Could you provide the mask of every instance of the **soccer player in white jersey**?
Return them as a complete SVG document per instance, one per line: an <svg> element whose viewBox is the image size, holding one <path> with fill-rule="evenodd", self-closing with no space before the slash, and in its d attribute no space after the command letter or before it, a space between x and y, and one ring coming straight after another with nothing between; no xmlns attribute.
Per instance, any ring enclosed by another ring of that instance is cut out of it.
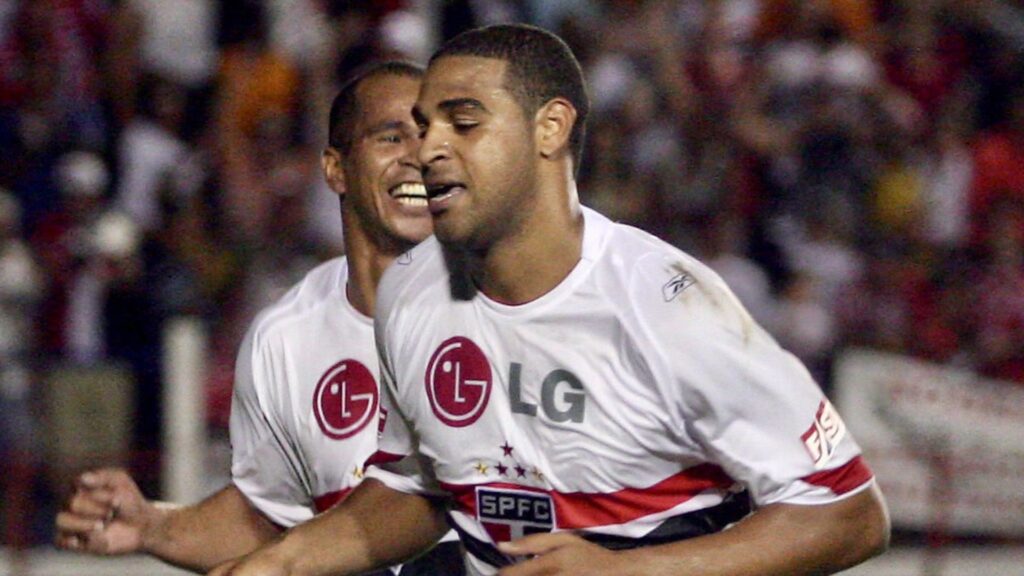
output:
<svg viewBox="0 0 1024 576"><path fill-rule="evenodd" d="M329 143L322 160L326 181L340 197L347 256L330 260L312 271L280 300L259 313L239 350L231 417L232 483L207 499L192 506L169 506L144 499L134 481L122 470L96 470L80 477L76 490L56 520L59 546L102 554L144 552L191 570L206 572L221 562L246 554L279 535L280 530L304 522L346 496L362 480L365 462L377 449L379 393L372 319L376 284L388 263L430 234L431 224L417 157L418 133L410 115L423 70L403 62L388 62L372 66L345 84L332 104ZM463 563L454 537L400 569L403 575L461 574Z"/></svg>
<svg viewBox="0 0 1024 576"><path fill-rule="evenodd" d="M578 63L558 37L524 25L483 28L452 39L432 57L414 112L423 135L420 153L436 234L391 266L380 283L375 319L385 398L385 424L376 466L349 501L217 576L301 576L354 573L407 552L402 546L430 538L436 522L391 524L406 540L390 544L369 513L372 508L414 512L435 497L446 496L473 574L531 575L797 575L835 573L883 551L888 543L889 525L885 506L872 475L843 422L802 365L755 323L716 274L692 257L636 229L614 223L578 204L574 179L588 106Z"/></svg>

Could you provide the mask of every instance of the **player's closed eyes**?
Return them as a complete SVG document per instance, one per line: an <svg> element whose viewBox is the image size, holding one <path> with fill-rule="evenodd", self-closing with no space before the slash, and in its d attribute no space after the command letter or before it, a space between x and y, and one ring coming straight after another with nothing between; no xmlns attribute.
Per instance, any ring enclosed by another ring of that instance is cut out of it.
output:
<svg viewBox="0 0 1024 576"><path fill-rule="evenodd" d="M453 122L454 129L458 132L463 133L468 131L478 126L480 122L472 121L457 121Z"/></svg>

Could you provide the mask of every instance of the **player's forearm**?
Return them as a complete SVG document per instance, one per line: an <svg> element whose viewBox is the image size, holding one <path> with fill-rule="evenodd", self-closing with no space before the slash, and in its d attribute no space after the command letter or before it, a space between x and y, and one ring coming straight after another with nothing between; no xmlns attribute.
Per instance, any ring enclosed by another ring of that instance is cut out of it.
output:
<svg viewBox="0 0 1024 576"><path fill-rule="evenodd" d="M157 503L155 514L142 532L142 547L143 551L168 563L192 571L202 573L227 560L247 554L277 536L278 530L264 517L252 507L237 488L231 484L199 503L187 506Z"/></svg>
<svg viewBox="0 0 1024 576"><path fill-rule="evenodd" d="M883 552L888 545L889 531L888 515L877 489L873 488L834 504L818 506L774 505L766 507L728 530L712 535L672 544L629 551L621 554L634 557L624 564L635 569L631 574L650 576L688 575L693 576L791 576L835 573Z"/></svg>
<svg viewBox="0 0 1024 576"><path fill-rule="evenodd" d="M441 510L430 501L424 498L395 491L373 479L364 482L340 505L306 523L287 532L280 541L265 550L280 574L291 576L340 576L357 574L397 564L417 555L433 545L447 530Z"/></svg>

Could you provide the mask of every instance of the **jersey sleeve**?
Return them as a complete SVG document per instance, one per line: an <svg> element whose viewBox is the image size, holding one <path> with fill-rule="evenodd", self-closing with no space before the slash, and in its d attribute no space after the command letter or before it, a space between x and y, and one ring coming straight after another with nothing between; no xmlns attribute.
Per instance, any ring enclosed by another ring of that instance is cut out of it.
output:
<svg viewBox="0 0 1024 576"><path fill-rule="evenodd" d="M377 479L392 489L405 493L438 496L443 494L428 462L417 452L415 441L407 423L396 406L389 390L384 386L381 404L381 425L377 452L368 460L366 476Z"/></svg>
<svg viewBox="0 0 1024 576"><path fill-rule="evenodd" d="M398 403L394 365L387 342L392 299L379 298L375 316L375 337L380 367L381 399L378 450L367 462L367 477L375 478L394 490L408 493L438 496L443 494L428 462L419 452L416 438ZM382 292L386 291L388 283L381 281Z"/></svg>
<svg viewBox="0 0 1024 576"><path fill-rule="evenodd" d="M709 461L720 466L733 478L745 485L759 505L783 502L794 504L824 504L849 496L867 487L873 478L840 417L801 362L782 348L754 321L718 276L692 258L678 263L659 258L659 266L642 266L630 292L640 312L640 322L658 359L659 385L674 422L698 445Z"/></svg>
<svg viewBox="0 0 1024 576"><path fill-rule="evenodd" d="M250 330L240 348L237 358L230 421L230 437L232 448L232 481L254 506L274 523L284 527L290 527L313 517L309 493L303 486L299 472L298 457L279 424L266 394L272 382L281 377L272 354L256 342L254 330Z"/></svg>

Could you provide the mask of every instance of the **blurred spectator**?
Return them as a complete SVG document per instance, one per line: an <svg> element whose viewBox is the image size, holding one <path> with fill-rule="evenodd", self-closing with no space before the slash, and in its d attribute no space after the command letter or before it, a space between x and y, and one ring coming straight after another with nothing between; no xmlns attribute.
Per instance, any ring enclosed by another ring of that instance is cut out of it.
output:
<svg viewBox="0 0 1024 576"><path fill-rule="evenodd" d="M155 304L154 293L146 282L147 268L142 252L144 234L133 219L121 212L112 210L104 213L95 223L92 230L91 252L77 280L71 303L80 307L77 311L73 308L72 319L79 322L73 326L83 338L83 342L99 348L83 347L84 351L96 354L96 360L123 365L131 371L135 387L132 447L141 462L159 446L161 418L161 375L162 365L161 342L163 323ZM81 360L93 360L89 356Z"/></svg>
<svg viewBox="0 0 1024 576"><path fill-rule="evenodd" d="M521 3L507 0L447 0L438 7L440 13L438 25L441 31L442 42L465 30L476 27L512 21L522 21L525 15L520 12Z"/></svg>
<svg viewBox="0 0 1024 576"><path fill-rule="evenodd" d="M72 353L70 338L70 299L73 286L83 264L89 256L92 230L104 208L104 196L109 180L109 173L103 160L94 153L86 151L72 151L60 158L54 178L61 192L62 202L59 209L50 211L40 219L31 237L32 243L48 280L46 295L41 307L41 349L53 357Z"/></svg>
<svg viewBox="0 0 1024 576"><path fill-rule="evenodd" d="M747 236L744 222L735 216L726 215L718 218L709 218L710 222L703 236L702 248L696 254L723 278L754 318L769 331L775 330L777 320L776 313L777 305L768 276L761 266L744 255L747 251Z"/></svg>
<svg viewBox="0 0 1024 576"><path fill-rule="evenodd" d="M112 128L119 131L129 122L136 113L139 86L143 75L142 50L145 22L131 1L110 2L110 11L107 23L108 36L102 59L104 74L105 93L109 103Z"/></svg>
<svg viewBox="0 0 1024 576"><path fill-rule="evenodd" d="M1006 120L992 130L981 135L975 146L975 177L972 192L971 204L974 223L975 239L985 241L994 216L994 207L1003 204L1002 199L1017 202L1024 201L1024 157L1024 88L1018 87L1010 101L1010 106Z"/></svg>
<svg viewBox="0 0 1024 576"><path fill-rule="evenodd" d="M863 273L862 255L851 244L849 223L842 220L842 215L820 210L816 213L808 215L804 223L786 231L786 223L795 224L792 220L780 222L780 241L790 269L809 280L796 286L801 298L812 297L831 311L843 288L857 283Z"/></svg>
<svg viewBox="0 0 1024 576"><path fill-rule="evenodd" d="M976 336L976 321L972 303L977 264L971 261L968 251L947 249L932 254L937 261L931 264L932 275L922 289L922 293L913 315L913 336L907 343L906 353L937 363L952 364L962 367L970 367Z"/></svg>
<svg viewBox="0 0 1024 576"><path fill-rule="evenodd" d="M269 219L251 258L247 265L245 288L246 292L243 318L251 318L253 314L279 298L307 272L327 257L318 247L311 236L307 220L305 193L309 188L308 175L298 171L274 175L279 180L271 193L271 208L275 218Z"/></svg>
<svg viewBox="0 0 1024 576"><path fill-rule="evenodd" d="M961 90L968 59L967 47L962 37L953 29L940 23L939 19L947 15L943 12L934 10L929 2L904 2L899 4L902 13L890 17L889 44L889 53L885 55L886 77L893 87L903 91L917 102L930 118L936 118L941 112L947 98L956 91Z"/></svg>
<svg viewBox="0 0 1024 576"><path fill-rule="evenodd" d="M25 529L29 523L31 482L42 460L36 417L32 409L32 386L36 371L35 354L36 308L45 280L35 262L27 244L20 237L20 207L15 197L0 188L0 415L0 492L3 496L0 511L7 529L0 533L0 542L13 547L12 569L18 570L18 551L28 545L29 539Z"/></svg>
<svg viewBox="0 0 1024 576"><path fill-rule="evenodd" d="M558 30L566 20L593 17L597 14L597 3L590 0L529 0L525 3L527 6L526 11L531 22L541 27L551 30Z"/></svg>
<svg viewBox="0 0 1024 576"><path fill-rule="evenodd" d="M923 212L922 219L924 239L939 249L953 249L965 247L969 239L971 186L974 176L974 165L967 139L969 135L969 127L963 115L954 112L945 115L938 122L934 136L926 141L922 159L924 180L922 190Z"/></svg>
<svg viewBox="0 0 1024 576"><path fill-rule="evenodd" d="M843 287L836 302L836 311L842 337L847 344L871 348L896 353L906 349L912 328L910 307L906 293L908 283L900 254L892 250L880 250L868 256L864 273L858 280Z"/></svg>
<svg viewBox="0 0 1024 576"><path fill-rule="evenodd" d="M122 132L118 146L121 176L116 196L117 205L126 213L145 231L157 230L161 225L159 189L163 180L175 172L184 163L189 152L187 145L180 135L185 115L186 98L181 88L154 76L148 76L140 89L141 115L134 117Z"/></svg>
<svg viewBox="0 0 1024 576"><path fill-rule="evenodd" d="M609 120L596 122L590 126L588 158L593 162L583 164L588 167L582 179L581 190L583 200L615 220L640 226L648 216L653 206L653 195L633 170L625 154L623 143L627 138L624 125L617 117Z"/></svg>
<svg viewBox="0 0 1024 576"><path fill-rule="evenodd" d="M253 10L244 29L237 31L241 36L238 42L227 47L223 56L220 73L216 116L218 153L221 165L222 202L229 225L239 238L255 239L270 215L266 179L279 160L288 160L280 155L295 151L292 147L296 133L295 116L299 109L300 78L297 70L268 44L266 16L259 10Z"/></svg>
<svg viewBox="0 0 1024 576"><path fill-rule="evenodd" d="M330 23L322 2L311 0L268 0L265 7L270 25L269 39L275 51L285 56L296 65L303 67L313 66L319 60L325 58L330 45Z"/></svg>
<svg viewBox="0 0 1024 576"><path fill-rule="evenodd" d="M987 248L985 262L976 290L979 367L982 373L992 377L1024 382L1024 312L1024 202L1017 199L1006 198L995 201L989 214Z"/></svg>
<svg viewBox="0 0 1024 576"><path fill-rule="evenodd" d="M905 242L920 230L924 218L926 189L925 158L910 139L910 135L898 131L881 143L882 161L873 184L871 210L876 230L876 234L895 242Z"/></svg>
<svg viewBox="0 0 1024 576"><path fill-rule="evenodd" d="M160 77L189 91L201 91L212 79L216 71L218 54L216 44L217 16L217 4L212 0L177 0L170 2L163 0L122 0L138 19L141 36L139 46L142 72Z"/></svg>
<svg viewBox="0 0 1024 576"><path fill-rule="evenodd" d="M103 208L103 193L108 185L109 176L103 161L92 152L76 151L63 156L56 168L56 177L63 201L58 209L49 212L41 218L32 237L32 243L38 255L48 282L40 313L40 344L42 351L53 357L72 354L70 343L70 306L72 287L89 252L91 231Z"/></svg>
<svg viewBox="0 0 1024 576"><path fill-rule="evenodd" d="M677 186L681 182L683 173L679 160L683 153L682 143L678 138L676 120L668 114L663 100L659 98L656 85L647 79L638 79L632 84L630 92L621 105L621 118L625 131L625 140L618 144L624 148L626 160L636 174L646 186L665 191L670 182Z"/></svg>
<svg viewBox="0 0 1024 576"><path fill-rule="evenodd" d="M820 291L816 288L814 279L798 271L790 280L780 297L773 324L774 332L780 343L804 362L810 372L828 394L830 381L829 362L833 348L838 343L838 334L834 315L818 298Z"/></svg>
<svg viewBox="0 0 1024 576"><path fill-rule="evenodd" d="M55 136L70 139L69 144L96 147L103 143L105 125L101 108L101 77L97 56L106 38L106 8L104 2L97 0L35 0L9 3L12 7L5 26L0 31L0 106L19 105L26 109L33 109L49 123L49 129L64 128Z"/></svg>
<svg viewBox="0 0 1024 576"><path fill-rule="evenodd" d="M67 354L73 362L86 365L99 363L118 356L116 352L109 349L109 340L123 337L119 327L108 326L107 313L123 313L117 306L108 311L107 301L111 288L136 279L141 273L141 262L137 254L141 236L134 222L126 215L112 211L99 215L91 224L86 240L87 248L80 265L69 286L67 318L66 324ZM135 321L144 320L143 316L134 315Z"/></svg>
<svg viewBox="0 0 1024 576"><path fill-rule="evenodd" d="M74 132L62 132L58 129L64 122L63 112L51 87L57 80L50 66L34 65L25 70L26 95L24 99L16 103L14 107L7 109L0 108L0 138L5 156L0 172L0 185L9 189L20 200L26 232L31 232L36 221L47 212L60 207L60 191L53 177L54 168L63 148L70 145Z"/></svg>
<svg viewBox="0 0 1024 576"><path fill-rule="evenodd" d="M16 199L6 191L0 190L0 404L4 422L0 427L0 453L5 455L5 462L11 453L30 452L34 443L32 439L34 427L29 412L29 390L36 337L36 306L42 291L44 279L26 243L20 239L19 207Z"/></svg>
<svg viewBox="0 0 1024 576"><path fill-rule="evenodd" d="M845 36L852 38L863 44L871 43L874 31L874 7L869 0L762 0L761 5L762 20L759 32L763 37L773 37L782 34L788 28L825 17L832 21L837 30Z"/></svg>

